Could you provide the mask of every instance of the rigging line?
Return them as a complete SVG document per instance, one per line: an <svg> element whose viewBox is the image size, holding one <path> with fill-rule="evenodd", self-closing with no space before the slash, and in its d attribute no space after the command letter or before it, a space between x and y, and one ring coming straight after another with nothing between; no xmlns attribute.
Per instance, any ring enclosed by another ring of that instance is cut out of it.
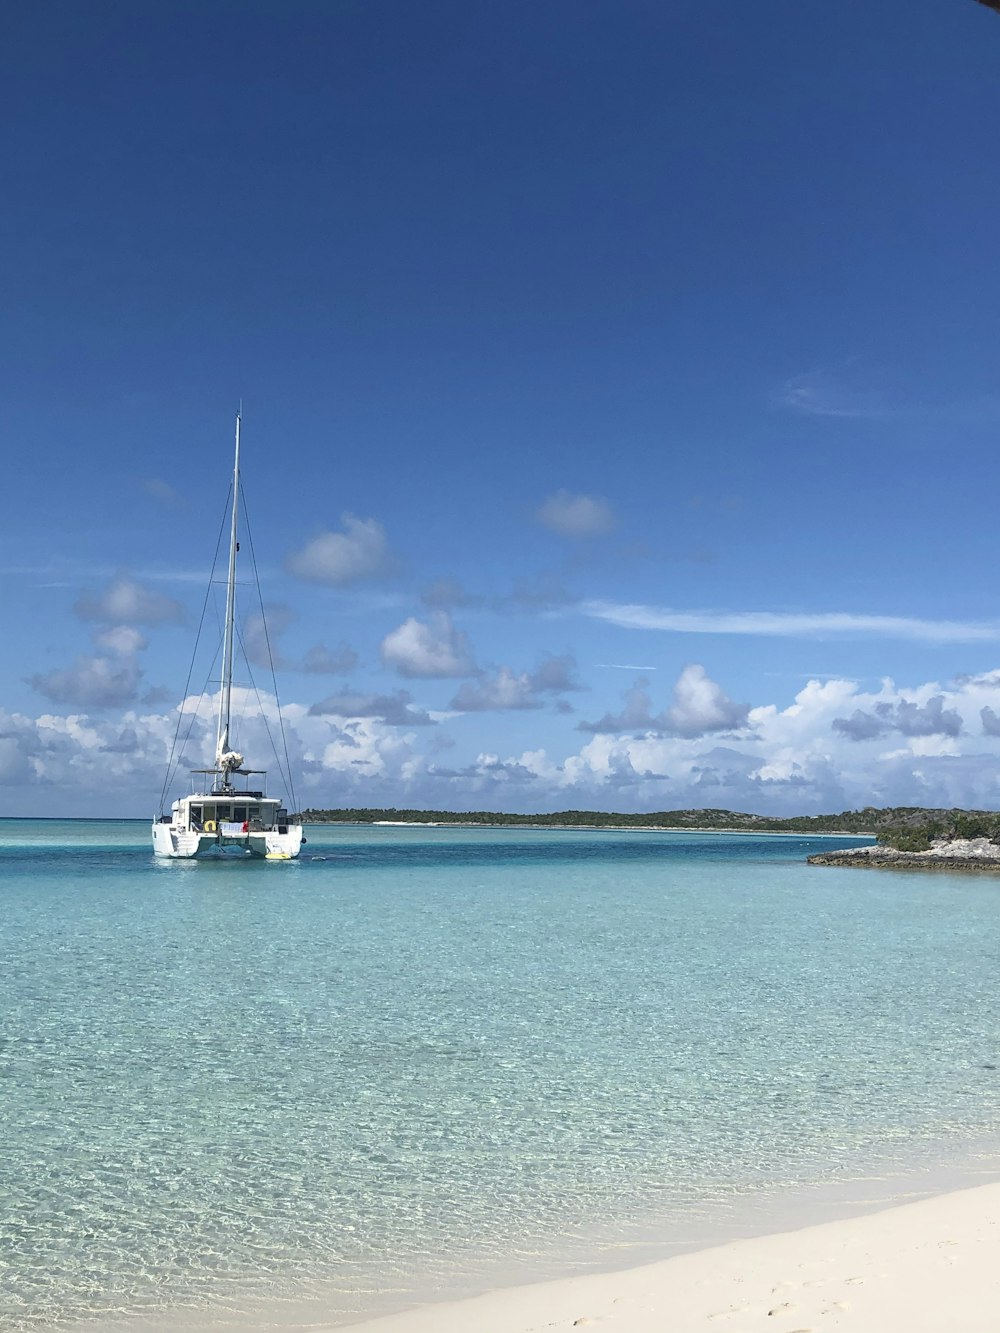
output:
<svg viewBox="0 0 1000 1333"><path fill-rule="evenodd" d="M212 676L221 648L221 644L217 648L202 687L199 704L199 708L210 683ZM190 722L181 747L183 753L190 741L194 726L199 717L199 709L195 709L190 715Z"/></svg>
<svg viewBox="0 0 1000 1333"><path fill-rule="evenodd" d="M232 490L232 483L230 483L208 582L202 606L195 643L190 662L182 699L187 698L207 608L213 585L213 580L229 508L229 501ZM173 774L173 763L183 718L183 711L179 709L177 723L168 760L167 771L161 791L158 813L162 814L165 796ZM191 727L185 740L185 746L190 736Z"/></svg>
<svg viewBox="0 0 1000 1333"><path fill-rule="evenodd" d="M213 586L213 579L229 506L229 499L228 495L222 519L205 596L202 606L196 637L182 699L187 699L209 600ZM161 814L167 790L175 772L174 758L184 715L182 708L178 712L178 718L167 766L167 772L161 792L160 801L160 810ZM183 742L185 748L190 738L197 712L196 709ZM209 676L218 656L218 648L209 671Z"/></svg>
<svg viewBox="0 0 1000 1333"><path fill-rule="evenodd" d="M264 608L254 547L248 514L248 508L243 490L242 481L240 481L240 491L243 498L243 515L257 591L273 687L276 703L278 720L284 753L291 810L298 811L298 805L295 795L287 742L277 685L273 656Z"/></svg>
<svg viewBox="0 0 1000 1333"><path fill-rule="evenodd" d="M275 744L275 739L272 735L267 712L264 708L264 702L260 695L247 652L239 625L236 626L236 636L240 643L240 650L243 655L243 664L247 671L260 713L260 718L269 742L271 742L271 752L275 758L280 778L291 794L292 782L292 776L288 769L288 753L285 751L285 768L281 768L281 757ZM274 699L277 705L277 693Z"/></svg>
<svg viewBox="0 0 1000 1333"><path fill-rule="evenodd" d="M201 705L208 689L215 666L219 656L218 648L209 666L207 674L200 691L199 698L199 705L188 715L190 719L187 729L180 746L180 755L184 754L191 739L194 727L199 718ZM183 719L184 715L182 711L179 719Z"/></svg>

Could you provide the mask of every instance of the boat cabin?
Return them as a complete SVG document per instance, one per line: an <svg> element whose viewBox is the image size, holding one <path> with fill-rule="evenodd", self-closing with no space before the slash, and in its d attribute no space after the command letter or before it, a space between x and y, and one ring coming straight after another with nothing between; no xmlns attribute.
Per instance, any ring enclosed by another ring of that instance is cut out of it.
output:
<svg viewBox="0 0 1000 1333"><path fill-rule="evenodd" d="M264 798L261 793L241 793L233 796L214 795L187 798L187 828L199 832L234 832L287 831L288 813L277 798ZM230 825L240 826L231 830Z"/></svg>
<svg viewBox="0 0 1000 1333"><path fill-rule="evenodd" d="M265 832L288 833L289 814L279 798L267 797L263 790L237 789L229 783L214 785L212 790L182 797L173 803L171 816L164 816L162 822L169 823L178 831L236 836L242 834ZM198 776L214 770L197 770Z"/></svg>

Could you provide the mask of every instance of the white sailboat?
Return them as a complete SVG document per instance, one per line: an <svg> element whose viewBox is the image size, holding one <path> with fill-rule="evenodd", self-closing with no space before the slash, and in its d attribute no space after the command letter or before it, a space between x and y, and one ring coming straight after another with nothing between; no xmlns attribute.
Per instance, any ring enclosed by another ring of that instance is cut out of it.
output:
<svg viewBox="0 0 1000 1333"><path fill-rule="evenodd" d="M298 857L303 840L302 825L291 816L280 798L266 795L266 771L244 768L244 756L231 748L230 737L234 652L240 482L240 414L236 417L236 437L221 686L218 717L215 768L192 771L198 789L174 801L169 815L161 813L152 825L153 852L159 856L185 859L210 855L231 854L283 860ZM251 790L250 778L260 779Z"/></svg>

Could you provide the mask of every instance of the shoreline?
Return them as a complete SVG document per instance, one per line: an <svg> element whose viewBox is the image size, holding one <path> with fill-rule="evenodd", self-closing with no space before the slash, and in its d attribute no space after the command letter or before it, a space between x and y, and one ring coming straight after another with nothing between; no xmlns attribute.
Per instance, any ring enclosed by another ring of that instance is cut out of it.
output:
<svg viewBox="0 0 1000 1333"><path fill-rule="evenodd" d="M968 839L939 843L924 851L901 851L879 844L818 853L806 858L809 865L883 869L916 869L955 872L1000 872L1000 847L986 839Z"/></svg>
<svg viewBox="0 0 1000 1333"><path fill-rule="evenodd" d="M609 1241L607 1235L591 1253L513 1254L506 1260L475 1262L463 1279L453 1271L443 1284L432 1262L422 1283L400 1279L388 1254L358 1290L360 1304L343 1307L344 1286L337 1282L332 1306L324 1295L325 1278L308 1295L275 1297L224 1317L220 1308L182 1306L79 1320L77 1333L209 1333L223 1326L232 1333L536 1333L594 1327L617 1333L805 1333L983 1333L993 1312L1000 1318L1000 1279L994 1258L1000 1234L1000 1143L992 1137L968 1143L965 1154L888 1168L859 1163L856 1174L811 1185L790 1183L774 1193L740 1196L733 1212L689 1213L682 1226ZM929 1284L919 1297L909 1297L920 1280Z"/></svg>
<svg viewBox="0 0 1000 1333"><path fill-rule="evenodd" d="M980 1333L1000 1318L1000 1281L996 1266L996 1243L1000 1235L1000 1182L992 1181L915 1200L896 1196L873 1211L709 1246L637 1266L503 1288L460 1300L431 1301L398 1313L341 1324L312 1326L320 1333L347 1327L355 1333L524 1333L598 1326L612 1333L694 1333L703 1329L744 1333L766 1329L786 1333L819 1333L822 1328L846 1333Z"/></svg>
<svg viewBox="0 0 1000 1333"><path fill-rule="evenodd" d="M605 832L662 832L696 834L720 834L756 837L833 838L874 838L877 834L867 832L828 830L821 832L805 832L794 830L765 830L735 826L698 828L689 826L649 825L540 824L495 824L464 821L396 821L384 820L360 822L327 820L323 821L306 821L308 827L321 828L345 827L358 828L390 827L397 828L434 828L483 830Z"/></svg>

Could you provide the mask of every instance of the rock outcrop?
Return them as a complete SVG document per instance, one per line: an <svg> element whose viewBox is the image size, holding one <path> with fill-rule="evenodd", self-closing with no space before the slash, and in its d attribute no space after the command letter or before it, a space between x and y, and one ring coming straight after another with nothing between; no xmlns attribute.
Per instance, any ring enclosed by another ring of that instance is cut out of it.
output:
<svg viewBox="0 0 1000 1333"><path fill-rule="evenodd" d="M820 853L809 857L807 862L814 865L902 869L915 868L953 871L968 870L1000 872L1000 846L986 838L938 840L926 851L901 851L879 844Z"/></svg>

